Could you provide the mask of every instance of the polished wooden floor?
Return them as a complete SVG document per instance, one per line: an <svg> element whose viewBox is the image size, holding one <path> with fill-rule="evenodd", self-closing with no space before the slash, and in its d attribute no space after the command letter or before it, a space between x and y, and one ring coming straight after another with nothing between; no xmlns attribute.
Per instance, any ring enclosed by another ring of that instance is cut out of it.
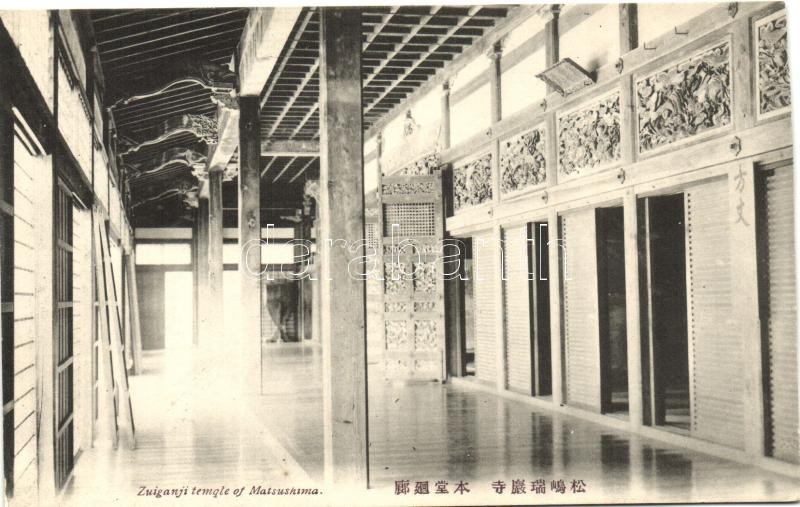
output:
<svg viewBox="0 0 800 507"><path fill-rule="evenodd" d="M535 411L528 405L462 387L427 383L400 385L384 382L372 369L369 394L371 493L358 502L352 497L344 503L484 504L488 503L683 502L775 500L798 499L800 482L748 466L625 434L567 416ZM131 380L137 420L138 448L130 452L123 441L116 452L100 444L82 456L66 497L71 504L87 505L88 494L99 503L146 505L155 499L137 496L141 486L168 488L247 485L247 492L240 498L228 497L226 504L244 502L252 484L322 488L322 419L320 350L313 345L273 344L263 351L262 396L235 399L219 368L219 361L188 360L186 356L153 355L146 374ZM298 505L319 505L332 500L324 497L282 498ZM409 495L395 495L396 481L409 480ZM430 495L413 495L416 482L428 482ZM544 478L546 494L533 494L531 482ZM181 503L213 503L211 498L180 498ZM448 494L435 494L436 481L446 481ZM553 492L552 481L564 480L565 493ZM511 493L515 480L524 480L525 492ZM468 483L469 493L456 494L458 482ZM585 493L571 491L572 482L584 485ZM506 484L501 494L492 487L498 480Z"/></svg>

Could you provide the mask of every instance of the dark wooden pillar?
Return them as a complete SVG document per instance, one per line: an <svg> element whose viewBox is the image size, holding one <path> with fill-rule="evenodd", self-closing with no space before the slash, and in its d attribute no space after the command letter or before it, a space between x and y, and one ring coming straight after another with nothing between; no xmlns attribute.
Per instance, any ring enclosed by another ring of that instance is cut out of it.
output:
<svg viewBox="0 0 800 507"><path fill-rule="evenodd" d="M345 240L348 244L364 240L364 198L361 82L361 11L356 8L322 8L320 12L320 103L321 143L320 196L321 226L318 240L321 252L321 266L323 377L324 463L326 484L346 489L353 488L365 489L368 485L366 343L366 318L365 281L349 275L348 264L363 253L363 247L354 252L331 244L331 240Z"/></svg>
<svg viewBox="0 0 800 507"><path fill-rule="evenodd" d="M239 196L238 200L239 216L240 282L241 286L240 313L240 333L243 389L247 392L260 392L261 344L261 298L260 273L261 269L260 224L260 150L259 97L255 96L240 97L239 136Z"/></svg>
<svg viewBox="0 0 800 507"><path fill-rule="evenodd" d="M223 261L222 257L223 245L223 226L222 217L223 213L222 190L222 183L223 175L221 171L210 171L208 179L209 190L208 261L208 288L209 292L207 300L206 314L208 319L208 330L211 348L216 349L223 341L224 320L223 305Z"/></svg>
<svg viewBox="0 0 800 507"><path fill-rule="evenodd" d="M558 62L559 58L559 20L560 6L553 6L551 9L551 18L546 22L545 29L545 49L546 67L548 68ZM547 89L548 95L555 90L548 84Z"/></svg>
<svg viewBox="0 0 800 507"><path fill-rule="evenodd" d="M208 325L209 277L208 278L209 268L208 260L209 242L209 199L200 197L198 201L197 222L196 226L197 236L196 246L197 282L197 321L198 343L202 346L206 346L210 337Z"/></svg>

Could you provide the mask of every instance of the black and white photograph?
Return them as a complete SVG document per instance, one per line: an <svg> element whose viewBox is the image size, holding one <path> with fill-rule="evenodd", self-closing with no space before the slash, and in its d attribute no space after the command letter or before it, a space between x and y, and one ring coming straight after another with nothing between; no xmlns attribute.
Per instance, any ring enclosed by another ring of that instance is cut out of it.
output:
<svg viewBox="0 0 800 507"><path fill-rule="evenodd" d="M797 317L796 198L791 67L800 4L780 1L621 3L610 0L513 4L337 3L129 2L72 3L9 3L0 7L0 279L3 506L405 506L800 502L800 420Z"/></svg>

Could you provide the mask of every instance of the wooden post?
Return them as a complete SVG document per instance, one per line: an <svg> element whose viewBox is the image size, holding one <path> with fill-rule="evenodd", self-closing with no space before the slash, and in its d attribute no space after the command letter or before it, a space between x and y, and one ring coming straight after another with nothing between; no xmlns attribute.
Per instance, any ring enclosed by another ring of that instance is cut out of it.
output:
<svg viewBox="0 0 800 507"><path fill-rule="evenodd" d="M624 227L624 247L625 269L626 301L627 356L629 420L632 427L637 428L641 427L643 422L643 403L641 349L640 320L638 230L637 215L637 199L634 190L629 188L623 199Z"/></svg>
<svg viewBox="0 0 800 507"><path fill-rule="evenodd" d="M558 214L556 210L551 208L548 214L548 246L549 262L550 312L551 346L552 394L553 404L563 405L562 343L561 332L561 285L560 281L563 268L561 261L561 247L558 223Z"/></svg>
<svg viewBox="0 0 800 507"><path fill-rule="evenodd" d="M364 200L361 82L361 11L356 8L323 8L320 12L320 103L321 137L320 199L321 225L318 241L321 258L322 319L321 323L323 368L324 474L327 485L341 487L343 491L353 487L361 489L368 487L368 463L365 282L348 274L348 263L360 255L338 245L332 247L331 240L345 240L349 244L364 239Z"/></svg>
<svg viewBox="0 0 800 507"><path fill-rule="evenodd" d="M505 330L503 314L504 309L503 292L504 258L502 244L502 231L500 225L493 225L492 230L492 243L493 255L498 255L498 271L496 276L488 282L494 284L494 311L496 316L495 327L496 386L500 392L506 389ZM502 45L499 40L491 48L488 54L491 61L489 71L492 129L502 118L502 107L501 94L502 88L501 79L502 69L501 65ZM491 144L493 188L493 200L495 205L499 205L501 188L500 182L499 145L499 140L495 139Z"/></svg>
<svg viewBox="0 0 800 507"><path fill-rule="evenodd" d="M451 145L451 132L450 109L450 82L446 79L442 84L442 90L440 106L441 107L440 114L441 115L440 122L441 127L440 136L440 141L441 149L444 150L449 149Z"/></svg>
<svg viewBox="0 0 800 507"><path fill-rule="evenodd" d="M744 369L742 373L744 381L744 425L747 430L744 436L744 447L747 454L753 457L762 457L765 453L765 442L762 351L759 298L755 198L755 173L752 161L743 161L732 165L728 175L729 188L730 244L731 266L735 267L735 272L731 278L732 308L732 315L736 316L736 325L732 327L733 333L739 335L739 339L743 344ZM788 383L797 379L786 379Z"/></svg>
<svg viewBox="0 0 800 507"><path fill-rule="evenodd" d="M199 209L195 208L193 211L192 236L192 250L191 254L192 268L192 285L193 303L193 345L196 346L199 342L199 310L198 306L199 300L199 266L198 262L199 246L198 240L199 222Z"/></svg>
<svg viewBox="0 0 800 507"><path fill-rule="evenodd" d="M208 237L208 290L207 305L205 309L210 343L212 350L217 349L223 342L224 319L223 306L223 261L222 257L223 245L223 226L222 217L223 213L222 190L222 183L223 175L221 171L210 171L208 177L209 192Z"/></svg>
<svg viewBox="0 0 800 507"><path fill-rule="evenodd" d="M559 20L560 6L553 5L550 12L551 16L545 25L545 50L546 68L556 64L559 60ZM548 95L555 91L551 85L547 85L547 92Z"/></svg>
<svg viewBox="0 0 800 507"><path fill-rule="evenodd" d="M196 260L197 264L198 296L197 306L198 316L198 341L201 346L205 346L209 341L210 336L208 326L209 272L208 256L209 248L209 199L200 197L198 201L197 224L197 251Z"/></svg>
<svg viewBox="0 0 800 507"><path fill-rule="evenodd" d="M240 256L239 271L241 288L240 309L241 373L245 392L261 392L261 285L260 281L261 261L260 191L260 125L259 121L260 105L258 96L240 97L239 136L239 197L238 201L239 213L239 242Z"/></svg>
<svg viewBox="0 0 800 507"><path fill-rule="evenodd" d="M638 46L638 4L634 3L623 3L619 5L619 26L620 48L620 54L623 55L637 48Z"/></svg>

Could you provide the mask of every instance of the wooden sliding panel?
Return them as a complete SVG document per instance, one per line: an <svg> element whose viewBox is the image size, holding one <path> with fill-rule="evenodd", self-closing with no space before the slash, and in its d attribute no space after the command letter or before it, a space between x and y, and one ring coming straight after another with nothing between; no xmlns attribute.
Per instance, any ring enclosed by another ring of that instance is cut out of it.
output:
<svg viewBox="0 0 800 507"><path fill-rule="evenodd" d="M600 356L599 338L596 235L595 209L585 209L562 214L561 237L565 250L565 258L561 274L563 290L562 302L563 306L563 326L566 392L565 402L570 405L600 412L601 407Z"/></svg>
<svg viewBox="0 0 800 507"><path fill-rule="evenodd" d="M499 269L499 245L494 244L494 234L490 229L477 234L473 238L473 294L475 329L475 359L476 377L480 380L495 385L497 380L497 352L496 320L503 317L495 313L495 298L500 296L494 289L495 285L494 280L500 276Z"/></svg>
<svg viewBox="0 0 800 507"><path fill-rule="evenodd" d="M685 202L689 345L690 367L691 431L693 436L733 447L742 448L744 432L743 417L743 344L732 330L731 299L731 270L729 244L730 228L728 209L728 181L722 179L695 186L685 192Z"/></svg>
<svg viewBox="0 0 800 507"><path fill-rule="evenodd" d="M795 275L794 209L793 196L793 168L790 164L763 171L761 176L760 236L761 242L760 259L762 264L760 268L762 296L762 331L766 345L766 366L767 418L769 422L767 429L767 454L782 460L796 463L800 462L800 455L798 415L798 364Z"/></svg>
<svg viewBox="0 0 800 507"><path fill-rule="evenodd" d="M506 389L529 395L533 394L532 370L531 323L529 312L528 249L527 238L529 226L524 225L503 229L503 310L505 347Z"/></svg>
<svg viewBox="0 0 800 507"><path fill-rule="evenodd" d="M72 244L73 216L72 192L60 179L56 181L54 200L54 215L55 263L54 267L55 289L54 345L55 395L55 488L60 489L65 485L74 465L74 432L73 409L74 392L73 321L73 248Z"/></svg>

